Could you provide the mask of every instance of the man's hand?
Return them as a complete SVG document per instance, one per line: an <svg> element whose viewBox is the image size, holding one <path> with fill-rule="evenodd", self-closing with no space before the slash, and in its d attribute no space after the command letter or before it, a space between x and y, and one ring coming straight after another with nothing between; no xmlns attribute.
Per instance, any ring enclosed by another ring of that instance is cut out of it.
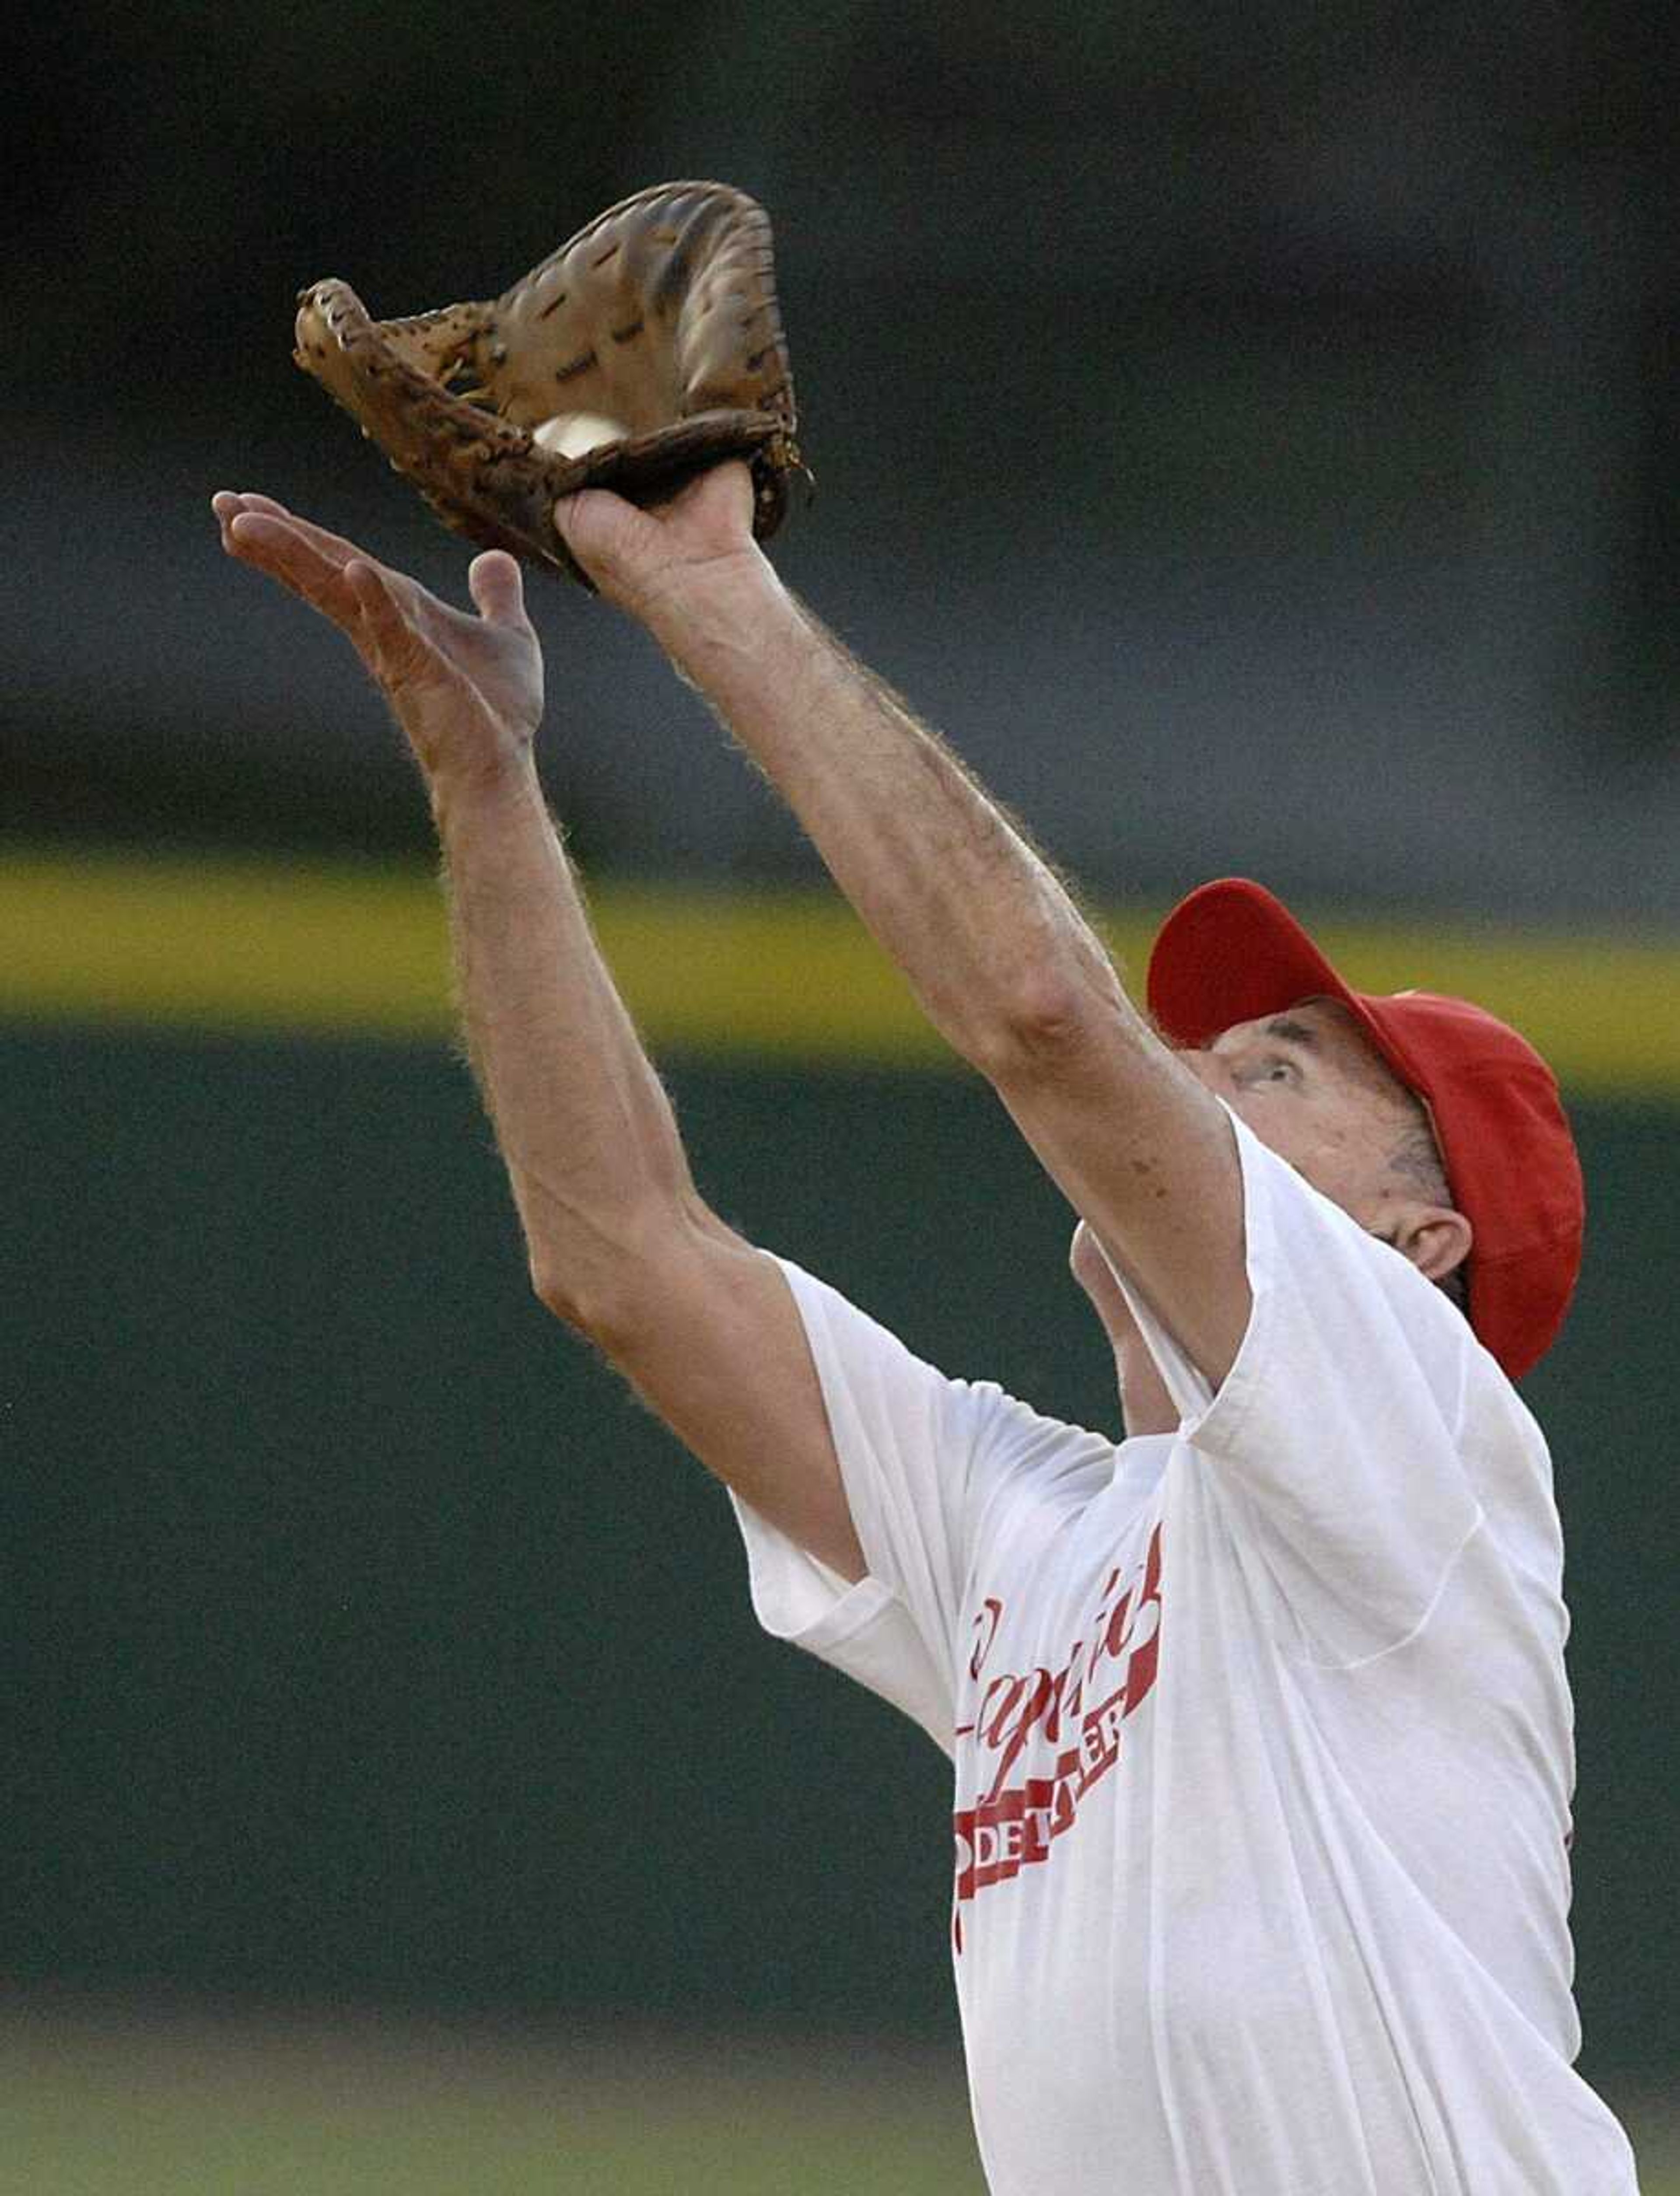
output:
<svg viewBox="0 0 1680 2196"><path fill-rule="evenodd" d="M487 552L474 559L467 575L477 616L453 609L407 575L379 564L354 544L301 518L266 496L221 491L211 500L227 552L286 586L345 633L385 694L429 783L492 780L529 760L543 703L542 661L524 606L519 565L503 551Z"/></svg>
<svg viewBox="0 0 1680 2196"><path fill-rule="evenodd" d="M753 538L753 478L745 463L736 460L713 466L688 483L668 504L644 510L605 490L586 490L556 504L553 522L571 552L603 594L643 623L656 628L662 611L683 615L703 611L707 600L721 601L772 576L771 568Z"/></svg>

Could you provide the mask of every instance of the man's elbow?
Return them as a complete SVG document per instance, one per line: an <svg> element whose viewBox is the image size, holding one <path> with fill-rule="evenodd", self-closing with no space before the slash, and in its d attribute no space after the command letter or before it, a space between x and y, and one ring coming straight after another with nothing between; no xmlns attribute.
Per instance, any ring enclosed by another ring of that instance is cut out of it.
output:
<svg viewBox="0 0 1680 2196"><path fill-rule="evenodd" d="M1111 1037L1127 1005L1115 980L1089 980L1058 967L1045 967L1023 971L998 1000L977 1032L970 1061L995 1086L1005 1089L1057 1073L1087 1055L1101 1037Z"/></svg>
<svg viewBox="0 0 1680 2196"><path fill-rule="evenodd" d="M554 1263L542 1251L533 1250L527 1263L530 1289L542 1307L562 1323L584 1335L589 1332L589 1316L583 1292L578 1287L576 1276L562 1263Z"/></svg>
<svg viewBox="0 0 1680 2196"><path fill-rule="evenodd" d="M639 1341L663 1315L688 1251L722 1229L697 1199L674 1203L660 1199L617 1218L583 1242L531 1241L528 1250L528 1276L535 1297L550 1314L618 1363L634 1354Z"/></svg>
<svg viewBox="0 0 1680 2196"><path fill-rule="evenodd" d="M603 1349L633 1315L638 1300L645 1306L647 1294L646 1261L632 1236L613 1228L605 1239L585 1244L534 1240L528 1245L528 1271L530 1286L539 1303L555 1318Z"/></svg>
<svg viewBox="0 0 1680 2196"><path fill-rule="evenodd" d="M530 1284L538 1302L557 1320L616 1361L650 1316L650 1292L646 1278L624 1267L591 1273L534 1252L529 1263Z"/></svg>

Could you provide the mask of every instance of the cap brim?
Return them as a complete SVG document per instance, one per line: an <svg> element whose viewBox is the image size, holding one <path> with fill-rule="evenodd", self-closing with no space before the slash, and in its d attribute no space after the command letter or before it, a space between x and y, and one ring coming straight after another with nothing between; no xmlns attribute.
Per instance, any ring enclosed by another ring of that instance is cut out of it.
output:
<svg viewBox="0 0 1680 2196"><path fill-rule="evenodd" d="M1168 915L1155 942L1148 970L1146 992L1149 1012L1160 1032L1174 1045L1199 1049L1235 1025L1275 1014L1310 997L1328 997L1340 1003L1353 1014L1379 1053L1410 1089L1428 1099L1428 1082L1386 1026L1376 1003L1348 985L1293 916L1267 889L1251 880L1233 877L1213 881L1192 892Z"/></svg>

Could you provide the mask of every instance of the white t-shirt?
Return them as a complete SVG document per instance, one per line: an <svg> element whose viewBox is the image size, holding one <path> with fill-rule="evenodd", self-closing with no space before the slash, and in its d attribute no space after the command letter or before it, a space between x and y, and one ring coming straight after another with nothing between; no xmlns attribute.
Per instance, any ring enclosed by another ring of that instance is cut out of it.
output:
<svg viewBox="0 0 1680 2196"><path fill-rule="evenodd" d="M1625 2196L1637 2187L1631 2153L1613 2117L1571 2068L1579 2041L1567 1919L1573 1754L1559 1529L1544 1442L1512 1387L1441 1294L1237 1124L1254 1311L1239 1355L1215 1400L1133 1290L1127 1292L1183 1419L1178 1435L1111 1442L1045 1419L992 1385L946 1379L826 1286L785 1264L808 1336L869 1575L850 1586L738 1501L757 1615L767 1629L846 1671L916 1719L955 1764L953 1954L979 2145L996 2196Z"/></svg>

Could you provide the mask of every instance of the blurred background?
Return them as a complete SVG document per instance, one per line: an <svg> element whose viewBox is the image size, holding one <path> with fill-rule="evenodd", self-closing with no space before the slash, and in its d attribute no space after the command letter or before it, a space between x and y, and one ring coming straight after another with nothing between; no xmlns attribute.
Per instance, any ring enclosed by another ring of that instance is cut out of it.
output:
<svg viewBox="0 0 1680 2196"><path fill-rule="evenodd" d="M1578 1312L1530 1394L1552 1441L1568 1542L1579 1750L1576 1920L1587 2072L1641 2138L1648 2192L1680 2189L1680 1876L1673 1247L1680 1234L1680 787L1674 62L1665 13L1555 4L689 5L586 12L224 4L39 11L14 38L3 288L11 343L0 610L0 1078L10 1160L0 1336L7 1711L0 1749L0 2192L976 2188L945 1950L945 1765L907 1723L755 1633L723 1499L532 1303L490 1136L455 1053L424 800L342 643L218 554L206 499L220 485L276 494L460 598L465 555L289 361L293 293L335 273L384 315L495 292L611 202L667 176L717 176L768 205L815 494L775 550L791 583L957 744L1084 889L1134 968L1164 907L1209 874L1253 873L1295 900L1364 983L1463 988L1519 1021L1560 1066L1582 1139L1595 1219ZM1104 1353L1062 1269L1068 1218L983 1089L940 1057L788 824L637 633L573 589L536 581L552 688L544 768L713 1202L758 1239L826 1274L951 1372L994 1377L1057 1416L1114 1425Z"/></svg>

